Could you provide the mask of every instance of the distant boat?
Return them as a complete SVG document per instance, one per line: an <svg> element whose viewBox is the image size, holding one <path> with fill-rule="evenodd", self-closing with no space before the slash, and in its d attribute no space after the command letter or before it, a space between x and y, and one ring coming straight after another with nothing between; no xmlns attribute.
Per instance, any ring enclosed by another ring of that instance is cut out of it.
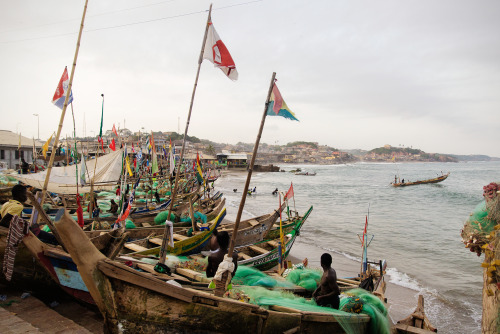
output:
<svg viewBox="0 0 500 334"><path fill-rule="evenodd" d="M310 176L315 176L316 174L316 172L312 173L308 172L299 172L295 173L295 175L299 175Z"/></svg>
<svg viewBox="0 0 500 334"><path fill-rule="evenodd" d="M391 182L392 186L397 187L401 187L415 185L433 183L438 183L443 181L449 176L450 172L446 174L442 175L435 178L423 180L419 180L412 182L404 182L404 178L402 182Z"/></svg>

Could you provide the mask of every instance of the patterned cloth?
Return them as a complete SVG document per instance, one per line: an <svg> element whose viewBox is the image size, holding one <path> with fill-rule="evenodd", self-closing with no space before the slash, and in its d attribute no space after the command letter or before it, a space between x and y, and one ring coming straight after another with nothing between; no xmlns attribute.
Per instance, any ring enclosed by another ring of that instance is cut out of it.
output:
<svg viewBox="0 0 500 334"><path fill-rule="evenodd" d="M12 277L14 266L15 257L20 243L23 239L29 232L29 223L21 218L17 215L14 215L11 221L7 238L7 243L4 255L3 272L7 280L10 281Z"/></svg>

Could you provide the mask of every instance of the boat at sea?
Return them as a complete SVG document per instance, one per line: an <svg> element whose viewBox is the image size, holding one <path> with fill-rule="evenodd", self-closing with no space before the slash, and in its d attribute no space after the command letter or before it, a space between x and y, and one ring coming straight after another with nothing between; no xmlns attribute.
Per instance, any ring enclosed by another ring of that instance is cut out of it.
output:
<svg viewBox="0 0 500 334"><path fill-rule="evenodd" d="M450 174L451 173L444 174L439 176L435 178L420 180L409 182L410 181L404 182L404 178L401 182L391 182L392 186L397 187L402 187L415 185L426 184L438 183L443 181L447 179Z"/></svg>

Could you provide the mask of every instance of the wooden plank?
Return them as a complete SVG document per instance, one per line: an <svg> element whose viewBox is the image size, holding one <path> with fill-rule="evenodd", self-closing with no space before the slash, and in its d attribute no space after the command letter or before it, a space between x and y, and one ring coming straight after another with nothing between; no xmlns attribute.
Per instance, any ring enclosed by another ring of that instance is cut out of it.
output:
<svg viewBox="0 0 500 334"><path fill-rule="evenodd" d="M271 246L275 248L277 248L279 246L279 242L278 242L274 240L266 242Z"/></svg>
<svg viewBox="0 0 500 334"><path fill-rule="evenodd" d="M208 283L212 280L206 277L201 273L197 272L196 271L184 268L177 268L176 271L179 274L199 282L201 282Z"/></svg>
<svg viewBox="0 0 500 334"><path fill-rule="evenodd" d="M253 226L260 224L257 220L253 219L249 220L248 219L248 223Z"/></svg>
<svg viewBox="0 0 500 334"><path fill-rule="evenodd" d="M138 252L147 250L148 248L141 246L138 245L133 243L126 243L125 242L124 247L135 252Z"/></svg>
<svg viewBox="0 0 500 334"><path fill-rule="evenodd" d="M270 252L270 251L267 250L262 248L255 245L252 245L248 247L253 250L254 250L254 251L262 254L266 254Z"/></svg>
<svg viewBox="0 0 500 334"><path fill-rule="evenodd" d="M150 227L153 226L149 223L142 223L142 226L145 227Z"/></svg>
<svg viewBox="0 0 500 334"><path fill-rule="evenodd" d="M286 307L275 305L271 305L270 304L269 309L280 312L291 313L302 313L300 310L288 307Z"/></svg>
<svg viewBox="0 0 500 334"><path fill-rule="evenodd" d="M245 260L251 259L252 257L244 253L240 252L237 254L237 255Z"/></svg>
<svg viewBox="0 0 500 334"><path fill-rule="evenodd" d="M174 232L173 237L176 240L184 240L189 238L189 237L178 234L175 234Z"/></svg>
<svg viewBox="0 0 500 334"><path fill-rule="evenodd" d="M162 244L162 239L158 238L151 238L147 240L150 240L148 241L154 244L159 245L161 246Z"/></svg>

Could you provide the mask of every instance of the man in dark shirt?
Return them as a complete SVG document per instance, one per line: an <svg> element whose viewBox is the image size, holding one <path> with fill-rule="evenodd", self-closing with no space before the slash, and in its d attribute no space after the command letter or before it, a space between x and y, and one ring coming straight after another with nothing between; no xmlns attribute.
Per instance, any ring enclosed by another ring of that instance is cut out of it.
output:
<svg viewBox="0 0 500 334"><path fill-rule="evenodd" d="M339 308L340 298L339 300L340 291L339 287L337 283L337 277L336 272L331 266L332 262L332 258L330 254L324 253L321 257L321 267L323 268L324 272L319 285L317 289L313 292L313 297L319 306L328 306L335 309Z"/></svg>

